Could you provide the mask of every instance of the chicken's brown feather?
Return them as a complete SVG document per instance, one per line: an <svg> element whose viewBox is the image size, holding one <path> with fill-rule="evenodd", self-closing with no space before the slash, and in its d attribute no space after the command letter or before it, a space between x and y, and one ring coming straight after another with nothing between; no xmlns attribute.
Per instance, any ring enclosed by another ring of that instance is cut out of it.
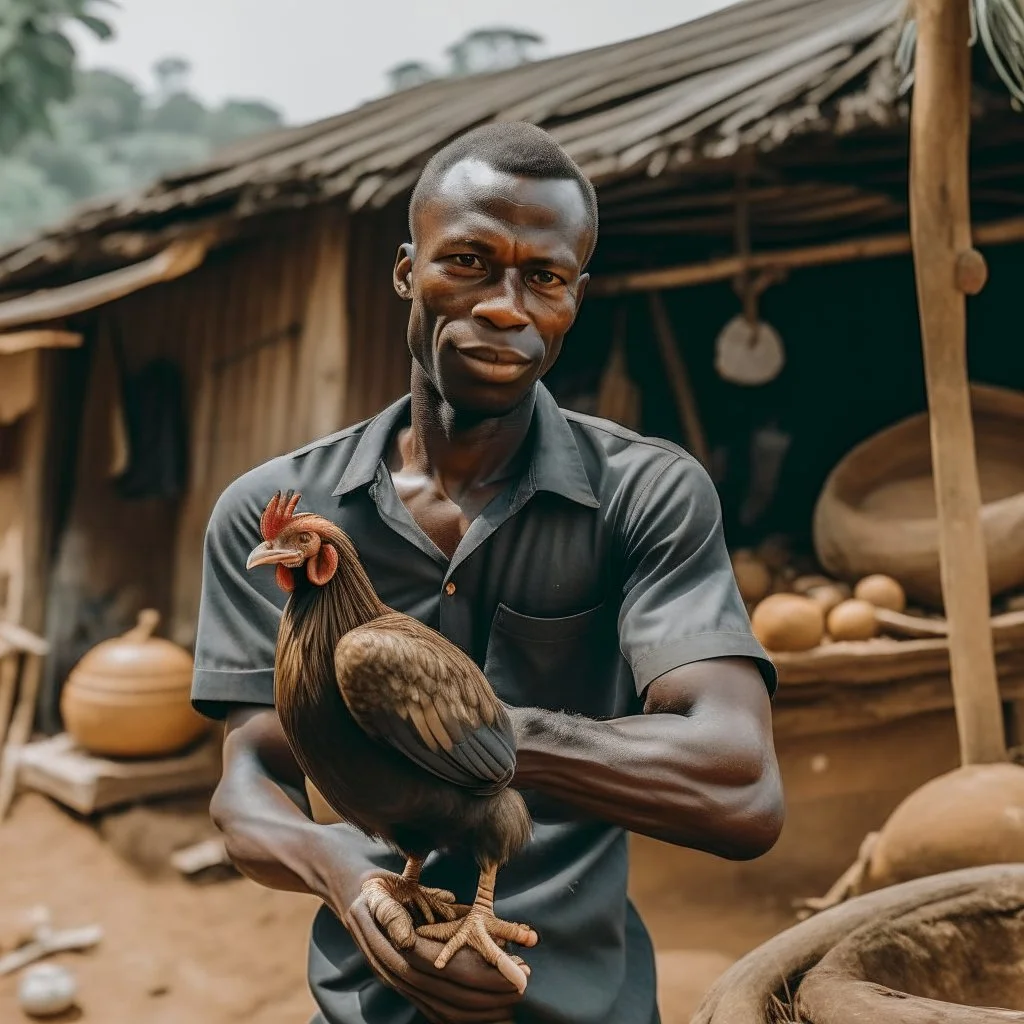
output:
<svg viewBox="0 0 1024 1024"><path fill-rule="evenodd" d="M335 667L338 685L353 717L368 734L395 747L423 767L456 784L485 793L508 783L515 769L515 737L508 715L477 665L452 642L409 617L392 611L346 633L335 648Z"/></svg>

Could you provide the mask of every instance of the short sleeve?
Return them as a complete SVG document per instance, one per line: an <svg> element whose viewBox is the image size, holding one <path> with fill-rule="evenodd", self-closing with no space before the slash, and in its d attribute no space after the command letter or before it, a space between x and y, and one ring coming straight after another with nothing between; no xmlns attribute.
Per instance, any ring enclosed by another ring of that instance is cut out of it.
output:
<svg viewBox="0 0 1024 1024"><path fill-rule="evenodd" d="M778 682L775 668L754 635L738 588L724 539L720 501L710 477L697 462L683 455L669 454L655 466L627 516L624 539L625 584L618 624L621 651L632 670L640 695L653 680L676 667L720 657L749 657L756 663L772 696Z"/></svg>
<svg viewBox="0 0 1024 1024"><path fill-rule="evenodd" d="M274 704L274 664L278 627L286 596L273 582L273 573L246 571L247 556L259 542L259 501L249 498L244 476L221 495L214 509L205 535L201 592L196 641L192 701L197 711L213 719L225 718L232 704Z"/></svg>

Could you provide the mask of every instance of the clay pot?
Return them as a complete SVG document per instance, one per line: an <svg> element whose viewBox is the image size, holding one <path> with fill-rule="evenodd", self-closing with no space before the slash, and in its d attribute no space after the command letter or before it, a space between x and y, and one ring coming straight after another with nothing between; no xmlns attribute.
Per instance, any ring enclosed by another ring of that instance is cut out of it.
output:
<svg viewBox="0 0 1024 1024"><path fill-rule="evenodd" d="M119 637L102 642L86 654L72 670L62 693L61 711L67 731L85 749L95 754L122 757L156 757L178 752L200 737L208 729L208 723L192 709L190 702L193 662L188 652L169 641L151 636L159 621L159 613L150 609L140 612L136 627Z"/></svg>
<svg viewBox="0 0 1024 1024"><path fill-rule="evenodd" d="M886 429L858 445L841 460L826 481L814 512L814 545L818 559L827 572L852 583L870 574L884 573L899 582L912 602L932 608L942 607L938 544L928 415L922 413ZM972 385L971 399L982 503L981 518L987 555L990 590L994 596L1024 585L1024 461L1020 458L1024 439L1024 394L996 387Z"/></svg>
<svg viewBox="0 0 1024 1024"><path fill-rule="evenodd" d="M965 765L928 781L904 799L884 823L873 846L865 875L856 889L865 892L917 878L984 864L1024 862L1024 767L1011 763Z"/></svg>

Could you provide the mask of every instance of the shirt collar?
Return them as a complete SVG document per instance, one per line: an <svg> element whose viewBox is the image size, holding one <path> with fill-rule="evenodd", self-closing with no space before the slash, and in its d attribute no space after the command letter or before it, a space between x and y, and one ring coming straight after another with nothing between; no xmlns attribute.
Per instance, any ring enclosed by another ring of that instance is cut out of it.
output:
<svg viewBox="0 0 1024 1024"><path fill-rule="evenodd" d="M551 394L543 384L538 383L530 435L533 447L528 475L534 489L552 492L588 507L597 508L600 504L589 481L572 429ZM362 433L347 466L333 494L338 497L374 482L379 467L386 454L389 441L398 427L409 419L410 396L406 395L369 420Z"/></svg>

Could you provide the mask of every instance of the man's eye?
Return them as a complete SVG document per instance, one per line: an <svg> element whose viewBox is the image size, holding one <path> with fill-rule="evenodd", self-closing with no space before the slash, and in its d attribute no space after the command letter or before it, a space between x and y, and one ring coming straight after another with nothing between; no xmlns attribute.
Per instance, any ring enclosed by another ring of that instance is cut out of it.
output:
<svg viewBox="0 0 1024 1024"><path fill-rule="evenodd" d="M532 279L537 283L545 286L554 284L560 281L558 277L550 271L542 270L537 270L531 275Z"/></svg>
<svg viewBox="0 0 1024 1024"><path fill-rule="evenodd" d="M454 261L458 266L470 269L482 268L482 263L478 256L471 254L459 254L453 257Z"/></svg>

